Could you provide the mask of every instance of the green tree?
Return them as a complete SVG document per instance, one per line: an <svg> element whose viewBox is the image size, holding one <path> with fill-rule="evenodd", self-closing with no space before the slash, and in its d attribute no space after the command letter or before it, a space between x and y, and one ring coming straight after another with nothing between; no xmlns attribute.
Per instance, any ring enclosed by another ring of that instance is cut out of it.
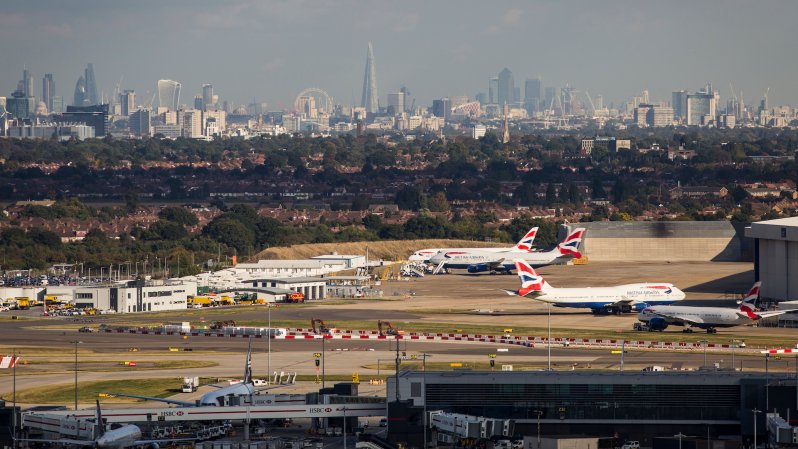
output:
<svg viewBox="0 0 798 449"><path fill-rule="evenodd" d="M182 207L173 207L167 207L161 210L158 215L160 219L166 220L186 226L195 226L199 221L196 215L192 212Z"/></svg>
<svg viewBox="0 0 798 449"><path fill-rule="evenodd" d="M239 254L245 254L248 249L254 247L255 243L255 237L253 231L241 222L230 218L226 218L219 220L215 220L208 225L206 234L213 239L237 250Z"/></svg>
<svg viewBox="0 0 798 449"><path fill-rule="evenodd" d="M430 197L428 201L428 207L430 211L435 212L449 212L450 208L448 201L444 193L439 191Z"/></svg>

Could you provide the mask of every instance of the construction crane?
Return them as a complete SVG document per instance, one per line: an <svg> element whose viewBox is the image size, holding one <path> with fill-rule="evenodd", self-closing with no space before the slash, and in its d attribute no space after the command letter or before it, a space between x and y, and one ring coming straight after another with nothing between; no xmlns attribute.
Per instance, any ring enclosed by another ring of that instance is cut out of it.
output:
<svg viewBox="0 0 798 449"><path fill-rule="evenodd" d="M380 336L392 336L403 335L405 331L398 330L394 328L390 322L381 320L378 320L378 331ZM385 331L383 333L383 327L385 327Z"/></svg>
<svg viewBox="0 0 798 449"><path fill-rule="evenodd" d="M333 329L326 326L323 320L314 318L311 321L311 326L314 334L324 333L325 334L330 334ZM317 326L318 323L318 328Z"/></svg>

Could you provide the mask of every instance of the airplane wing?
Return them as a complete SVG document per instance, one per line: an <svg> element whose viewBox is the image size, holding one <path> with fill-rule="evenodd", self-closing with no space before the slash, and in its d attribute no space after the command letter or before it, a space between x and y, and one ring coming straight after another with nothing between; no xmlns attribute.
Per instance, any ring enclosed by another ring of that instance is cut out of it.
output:
<svg viewBox="0 0 798 449"><path fill-rule="evenodd" d="M131 398L161 402L169 404L179 405L189 407L196 406L196 402L192 402L184 401L174 400L163 398L143 396L129 394L117 393L102 393L111 396L127 397Z"/></svg>
<svg viewBox="0 0 798 449"><path fill-rule="evenodd" d="M772 311L754 312L758 319L781 315L784 314L796 311L794 310L783 310L779 311ZM741 312L737 312L737 315L741 318L747 319L751 319L752 317L745 313Z"/></svg>
<svg viewBox="0 0 798 449"><path fill-rule="evenodd" d="M498 289L503 292L509 296L518 296L517 291L518 290L504 289Z"/></svg>

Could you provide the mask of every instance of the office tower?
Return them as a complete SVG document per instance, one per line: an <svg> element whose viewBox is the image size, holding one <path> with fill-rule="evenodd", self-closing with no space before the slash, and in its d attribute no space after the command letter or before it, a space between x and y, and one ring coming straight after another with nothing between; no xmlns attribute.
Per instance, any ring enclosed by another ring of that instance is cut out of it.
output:
<svg viewBox="0 0 798 449"><path fill-rule="evenodd" d="M641 103L634 108L633 119L633 123L639 127L648 127L647 116L648 112L652 109L653 105L648 104L644 103Z"/></svg>
<svg viewBox="0 0 798 449"><path fill-rule="evenodd" d="M129 122L130 126L130 132L135 135L140 136L149 136L151 133L151 112L147 109L139 109L130 113L130 118Z"/></svg>
<svg viewBox="0 0 798 449"><path fill-rule="evenodd" d="M96 137L100 138L105 137L109 129L110 125L109 104L98 104L100 105L77 106L68 106L66 112L54 119L59 122L82 123L94 127Z"/></svg>
<svg viewBox="0 0 798 449"><path fill-rule="evenodd" d="M214 95L213 90L213 84L203 84L202 89L202 110L206 110L210 107L215 105Z"/></svg>
<svg viewBox="0 0 798 449"><path fill-rule="evenodd" d="M604 109L603 100L603 96L601 95L597 95L594 100L594 105L596 110L602 110Z"/></svg>
<svg viewBox="0 0 798 449"><path fill-rule="evenodd" d="M129 116L135 109L135 90L126 90L120 94L121 115L125 116Z"/></svg>
<svg viewBox="0 0 798 449"><path fill-rule="evenodd" d="M653 105L648 111L646 117L646 122L649 127L661 127L670 126L673 122L674 111L671 107L660 105Z"/></svg>
<svg viewBox="0 0 798 449"><path fill-rule="evenodd" d="M541 92L541 78L535 78L525 80L524 107L530 115L540 110Z"/></svg>
<svg viewBox="0 0 798 449"><path fill-rule="evenodd" d="M100 100L97 91L96 82L92 63L88 63L85 72L84 78L85 86L85 90L86 94L84 100L89 105L96 105L100 103ZM100 136L100 133L95 135Z"/></svg>
<svg viewBox="0 0 798 449"><path fill-rule="evenodd" d="M53 96L52 99L52 107L50 112L53 113L60 113L64 112L64 98L61 96Z"/></svg>
<svg viewBox="0 0 798 449"><path fill-rule="evenodd" d="M6 110L12 117L22 119L30 118L35 112L35 105L33 97L26 96L24 92L20 90L16 90L11 97L6 99Z"/></svg>
<svg viewBox="0 0 798 449"><path fill-rule="evenodd" d="M515 88L513 74L508 68L504 68L498 75L498 104L501 105L507 104L512 105L515 101Z"/></svg>
<svg viewBox="0 0 798 449"><path fill-rule="evenodd" d="M680 120L686 120L687 116L687 98L688 92L684 90L678 91L672 91L672 102L671 106L673 109L674 114L674 118Z"/></svg>
<svg viewBox="0 0 798 449"><path fill-rule="evenodd" d="M28 69L24 69L23 72L22 87L23 87L22 91L26 97L34 97L33 84L33 77Z"/></svg>
<svg viewBox="0 0 798 449"><path fill-rule="evenodd" d="M179 82L172 80L158 80L157 87L159 102L159 106L162 108L166 108L172 111L177 111L179 108L179 100L181 85Z"/></svg>
<svg viewBox="0 0 798 449"><path fill-rule="evenodd" d="M84 76L80 76L78 80L75 87L73 105L76 106L83 106L87 104L86 97L86 86Z"/></svg>
<svg viewBox="0 0 798 449"><path fill-rule="evenodd" d="M707 125L715 119L717 102L719 97L717 93L712 90L711 84L708 84L704 89L696 93L687 94L687 111L686 115L687 119L687 125Z"/></svg>
<svg viewBox="0 0 798 449"><path fill-rule="evenodd" d="M401 113L405 111L405 92L398 92L396 93L388 93L388 113L393 115Z"/></svg>
<svg viewBox="0 0 798 449"><path fill-rule="evenodd" d="M451 115L451 100L448 98L441 98L443 99L433 100L432 110L432 114L437 117L444 118L445 121L448 121Z"/></svg>
<svg viewBox="0 0 798 449"><path fill-rule="evenodd" d="M203 121L206 122L206 136L207 134L207 120L214 120L219 133L223 132L226 128L226 112L222 110L211 110L203 112Z"/></svg>
<svg viewBox="0 0 798 449"><path fill-rule="evenodd" d="M182 132L182 137L187 138L197 138L202 137L202 132L203 128L202 123L202 114L200 110L193 109L195 110L186 110L180 111L179 118L179 122Z"/></svg>
<svg viewBox="0 0 798 449"><path fill-rule="evenodd" d="M498 104L498 86L499 80L495 77L489 79L488 102L490 104Z"/></svg>
<svg viewBox="0 0 798 449"><path fill-rule="evenodd" d="M53 104L52 100L55 93L55 89L54 82L52 74L45 74L45 75L42 81L42 94L41 99L45 104L50 112L54 112L53 109Z"/></svg>
<svg viewBox="0 0 798 449"><path fill-rule="evenodd" d="M647 90L643 90L642 93L641 97L642 99L642 103L649 104L650 104L649 91Z"/></svg>
<svg viewBox="0 0 798 449"><path fill-rule="evenodd" d="M379 108L376 69L374 59L372 43L369 42L368 46L362 94L361 107L364 107L368 113L377 113Z"/></svg>
<svg viewBox="0 0 798 449"><path fill-rule="evenodd" d="M203 97L199 95L198 95L194 97L194 109L200 110L204 110L204 104Z"/></svg>

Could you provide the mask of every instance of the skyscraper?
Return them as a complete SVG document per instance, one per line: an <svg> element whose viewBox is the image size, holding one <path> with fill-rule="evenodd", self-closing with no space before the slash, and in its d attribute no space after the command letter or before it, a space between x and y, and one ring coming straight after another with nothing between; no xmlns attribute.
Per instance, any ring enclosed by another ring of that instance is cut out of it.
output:
<svg viewBox="0 0 798 449"><path fill-rule="evenodd" d="M26 97L34 97L33 84L33 77L28 69L24 69L23 72L22 86L23 88L22 90Z"/></svg>
<svg viewBox="0 0 798 449"><path fill-rule="evenodd" d="M78 80L75 87L74 93L74 97L73 106L84 106L88 104L87 100L86 91L86 87L85 80L82 75Z"/></svg>
<svg viewBox="0 0 798 449"><path fill-rule="evenodd" d="M514 78L512 73L508 68L504 68L498 75L498 104L501 105L507 104L512 106L515 101L515 91Z"/></svg>
<svg viewBox="0 0 798 449"><path fill-rule="evenodd" d="M388 107L389 113L394 114L400 114L405 112L405 105L406 101L404 92L400 92L396 93L388 93Z"/></svg>
<svg viewBox="0 0 798 449"><path fill-rule="evenodd" d="M43 101L47 107L48 111L52 113L53 112L53 103L52 99L55 94L55 89L54 82L52 74L45 74L45 75L42 81L42 94L41 101Z"/></svg>
<svg viewBox="0 0 798 449"><path fill-rule="evenodd" d="M120 94L121 115L128 116L134 112L135 108L135 90L126 90Z"/></svg>
<svg viewBox="0 0 798 449"><path fill-rule="evenodd" d="M97 91L96 82L92 63L88 63L86 68L84 77L85 85L85 90L86 94L84 100L89 105L95 105L100 103L99 97Z"/></svg>
<svg viewBox="0 0 798 449"><path fill-rule="evenodd" d="M685 120L687 116L687 91L683 90L678 91L672 91L672 103L671 105L673 109L675 119L680 119Z"/></svg>
<svg viewBox="0 0 798 449"><path fill-rule="evenodd" d="M541 100L541 78L535 78L533 79L527 79L525 83L524 102L524 106L529 114L539 111L539 107Z"/></svg>
<svg viewBox="0 0 798 449"><path fill-rule="evenodd" d="M368 113L374 113L378 112L379 107L377 82L372 43L370 41L368 46L362 94L361 107L364 107Z"/></svg>
<svg viewBox="0 0 798 449"><path fill-rule="evenodd" d="M214 105L214 101L213 86L212 84L203 84L202 89L203 110L207 110L210 106Z"/></svg>
<svg viewBox="0 0 798 449"><path fill-rule="evenodd" d="M494 77L489 79L488 100L488 104L498 104L498 78Z"/></svg>
<svg viewBox="0 0 798 449"><path fill-rule="evenodd" d="M173 111L177 111L179 108L179 100L181 85L179 82L171 80L158 80L157 87L159 102L160 107Z"/></svg>

